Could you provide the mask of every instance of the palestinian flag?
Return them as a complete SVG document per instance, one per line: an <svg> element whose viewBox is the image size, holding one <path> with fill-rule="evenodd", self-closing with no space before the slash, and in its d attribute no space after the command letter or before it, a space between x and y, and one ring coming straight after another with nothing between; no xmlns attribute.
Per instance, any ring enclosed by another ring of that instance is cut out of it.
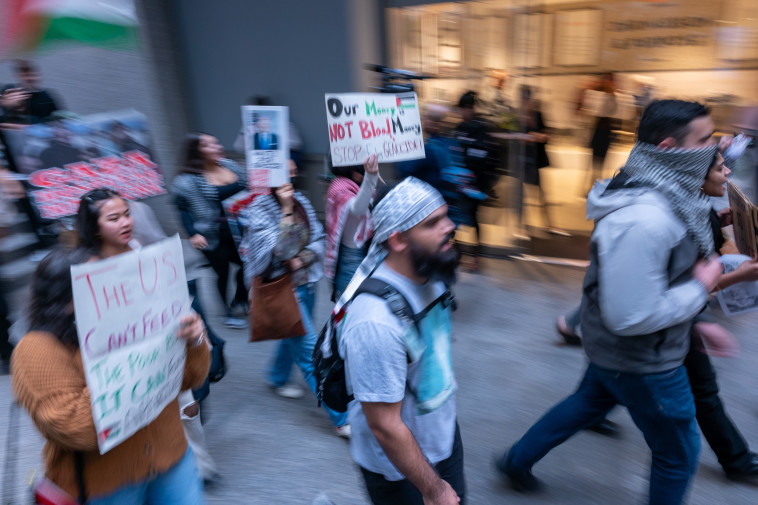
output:
<svg viewBox="0 0 758 505"><path fill-rule="evenodd" d="M75 42L91 45L118 48L130 47L137 44L137 19L134 0L3 0L5 12L0 11L0 16L5 17L7 29L2 46L2 52L6 55L30 52L57 42Z"/></svg>

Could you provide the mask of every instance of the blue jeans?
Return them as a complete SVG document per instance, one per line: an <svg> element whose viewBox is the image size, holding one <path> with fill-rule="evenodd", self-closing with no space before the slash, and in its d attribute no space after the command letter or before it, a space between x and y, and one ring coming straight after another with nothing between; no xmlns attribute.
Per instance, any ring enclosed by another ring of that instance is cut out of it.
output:
<svg viewBox="0 0 758 505"><path fill-rule="evenodd" d="M88 505L204 505L203 485L191 451L188 449L182 459L165 472L151 479L145 480L136 484L125 486L105 496L90 498L86 501Z"/></svg>
<svg viewBox="0 0 758 505"><path fill-rule="evenodd" d="M317 338L317 334L314 331L311 320L311 313L315 299L315 290L313 284L307 284L296 288L297 296L303 324L306 331L305 335L280 340L277 352L271 365L269 379L272 385L277 387L284 385L288 380L293 362L300 368L307 384L315 394L317 387L313 364L311 359ZM338 413L323 405L335 426L343 426L347 421L347 413Z"/></svg>
<svg viewBox="0 0 758 505"><path fill-rule="evenodd" d="M338 300L341 295L345 290L350 281L354 275L358 267L365 257L368 251L364 248L357 249L347 247L341 244L339 247L338 260L334 282L334 299Z"/></svg>
<svg viewBox="0 0 758 505"><path fill-rule="evenodd" d="M602 369L590 363L577 391L547 412L509 451L510 467L517 472L526 472L552 449L579 431L601 421L612 407L619 403L627 408L634 422L642 432L652 453L649 494L649 505L677 505L683 502L691 479L697 468L700 440L696 422L694 402L686 370L683 366L666 372L646 375L634 374Z"/></svg>

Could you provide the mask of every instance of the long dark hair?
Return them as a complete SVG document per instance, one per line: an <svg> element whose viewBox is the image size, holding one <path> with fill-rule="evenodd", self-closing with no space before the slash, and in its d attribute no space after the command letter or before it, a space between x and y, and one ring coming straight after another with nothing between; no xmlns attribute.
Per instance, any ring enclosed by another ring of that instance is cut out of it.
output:
<svg viewBox="0 0 758 505"><path fill-rule="evenodd" d="M116 191L109 188L98 188L85 193L82 197L78 211L77 218L77 226L78 246L87 250L92 254L98 254L102 244L100 238L98 221L103 201L113 198L124 198Z"/></svg>
<svg viewBox="0 0 758 505"><path fill-rule="evenodd" d="M200 141L203 136L208 136L209 134L202 132L193 132L187 134L185 138L185 154L184 163L180 168L179 166L178 174L202 174L205 161L200 149Z"/></svg>
<svg viewBox="0 0 758 505"><path fill-rule="evenodd" d="M31 281L29 304L27 309L29 326L30 331L46 331L56 336L60 342L69 347L78 348L79 344L74 322L72 285L70 271L71 266L77 264L85 262L91 258L90 252L80 248L61 248L54 250L43 259L38 266Z"/></svg>

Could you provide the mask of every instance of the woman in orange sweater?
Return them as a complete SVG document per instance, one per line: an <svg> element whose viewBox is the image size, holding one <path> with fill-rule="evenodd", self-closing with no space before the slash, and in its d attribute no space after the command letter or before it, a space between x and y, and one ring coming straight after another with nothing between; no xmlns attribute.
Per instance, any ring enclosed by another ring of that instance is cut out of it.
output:
<svg viewBox="0 0 758 505"><path fill-rule="evenodd" d="M201 481L183 431L177 399L168 404L154 421L103 455L99 453L88 388L86 383L74 318L70 273L70 265L93 259L93 251L81 248L73 251L56 250L40 263L32 282L29 312L30 331L20 342L13 354L11 366L13 388L20 402L29 412L33 421L47 441L44 450L46 477L71 496L84 498L89 505L119 504L179 504L202 505L204 501ZM132 225L127 204L116 192L103 199L83 199L82 204L96 210L98 246L99 259L129 251ZM211 353L205 340L202 322L196 314L184 317L177 336L186 341L186 359L182 389L200 386L208 374Z"/></svg>

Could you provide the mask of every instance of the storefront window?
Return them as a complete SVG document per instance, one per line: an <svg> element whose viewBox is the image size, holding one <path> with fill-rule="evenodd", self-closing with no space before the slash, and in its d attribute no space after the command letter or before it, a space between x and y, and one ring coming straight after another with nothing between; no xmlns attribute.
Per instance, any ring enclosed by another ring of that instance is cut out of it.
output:
<svg viewBox="0 0 758 505"><path fill-rule="evenodd" d="M609 0L593 2L506 0L446 3L387 9L389 58L392 67L416 71L431 76L416 87L422 102L447 104L455 113L460 96L470 90L478 94L477 112L493 124L503 146L497 179L478 211L480 237L485 253L518 252L537 255L582 258L587 256L587 242L593 225L585 219L585 197L595 178L611 176L624 162L632 146L640 111L654 98L679 98L699 101L710 105L718 133L734 133L745 127L738 119L747 107L758 102L758 2L751 0L691 0L679 2ZM533 112L538 109L547 128L547 165L538 169L526 159L534 155L533 144L512 137L536 127ZM477 240L472 227L462 227L460 237L471 245ZM532 96L526 103L521 96L527 85ZM462 120L453 114L450 126Z"/></svg>

